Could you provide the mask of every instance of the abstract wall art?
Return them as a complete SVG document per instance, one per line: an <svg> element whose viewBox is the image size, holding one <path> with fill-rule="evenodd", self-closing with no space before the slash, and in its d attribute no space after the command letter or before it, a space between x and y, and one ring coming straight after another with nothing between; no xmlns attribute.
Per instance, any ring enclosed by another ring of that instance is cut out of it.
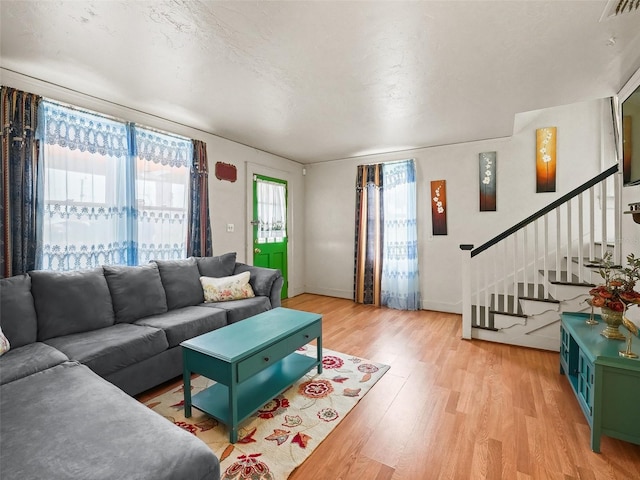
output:
<svg viewBox="0 0 640 480"><path fill-rule="evenodd" d="M443 180L430 181L431 189L431 199L432 221L432 229L433 235L447 235L446 201L446 181Z"/></svg>
<svg viewBox="0 0 640 480"><path fill-rule="evenodd" d="M496 174L496 169L497 153L495 152L484 152L479 154L479 197L480 211L496 211L496 187L497 183Z"/></svg>
<svg viewBox="0 0 640 480"><path fill-rule="evenodd" d="M544 127L536 130L536 193L547 192L556 192L556 151L557 127Z"/></svg>

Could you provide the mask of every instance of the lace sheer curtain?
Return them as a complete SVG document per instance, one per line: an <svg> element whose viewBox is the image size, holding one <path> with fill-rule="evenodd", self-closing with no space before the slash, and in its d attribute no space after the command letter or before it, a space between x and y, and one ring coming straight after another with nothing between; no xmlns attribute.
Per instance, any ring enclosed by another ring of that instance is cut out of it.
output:
<svg viewBox="0 0 640 480"><path fill-rule="evenodd" d="M392 308L406 310L416 310L421 309L418 257L416 194L415 167L413 159L405 161L383 164L384 188L383 198L384 236L381 288L381 304Z"/></svg>
<svg viewBox="0 0 640 480"><path fill-rule="evenodd" d="M287 236L286 209L286 185L282 183L257 178L256 183L258 203L257 210L259 224L257 237L258 243L282 242Z"/></svg>
<svg viewBox="0 0 640 480"><path fill-rule="evenodd" d="M137 263L142 264L154 259L178 259L186 257L186 242L187 238L190 172L193 154L192 140L154 131L138 126L132 126L134 143L133 153L136 159L136 181L137 235L139 244L137 251Z"/></svg>
<svg viewBox="0 0 640 480"><path fill-rule="evenodd" d="M39 130L43 168L44 192L43 238L37 268L63 271L96 267L102 265L133 265L145 263L152 259L182 258L186 256L187 207L192 149L191 140L162 133L48 101L42 101Z"/></svg>
<svg viewBox="0 0 640 480"><path fill-rule="evenodd" d="M127 169L129 158L127 124L48 102L42 101L39 130L44 169L44 204L42 249L37 268L63 271L75 269L84 269L106 264L131 264L130 253L134 212L132 207L133 197L129 186L132 172Z"/></svg>

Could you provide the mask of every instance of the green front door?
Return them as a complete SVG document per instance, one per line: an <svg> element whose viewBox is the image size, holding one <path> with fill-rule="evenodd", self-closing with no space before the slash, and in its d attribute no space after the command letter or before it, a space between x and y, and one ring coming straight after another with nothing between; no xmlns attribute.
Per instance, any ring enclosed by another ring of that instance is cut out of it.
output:
<svg viewBox="0 0 640 480"><path fill-rule="evenodd" d="M284 279L282 291L282 298L288 298L287 263L287 181L261 175L253 175L253 264L257 266L278 269L282 272Z"/></svg>

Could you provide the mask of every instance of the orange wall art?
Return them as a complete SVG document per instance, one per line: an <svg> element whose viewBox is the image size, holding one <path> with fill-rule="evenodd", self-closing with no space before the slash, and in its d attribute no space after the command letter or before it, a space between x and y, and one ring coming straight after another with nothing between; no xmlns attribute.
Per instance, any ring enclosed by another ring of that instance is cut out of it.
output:
<svg viewBox="0 0 640 480"><path fill-rule="evenodd" d="M544 127L536 130L536 193L547 192L556 192L556 151L557 127Z"/></svg>
<svg viewBox="0 0 640 480"><path fill-rule="evenodd" d="M446 201L446 181L443 180L430 181L431 189L432 231L434 235L447 235Z"/></svg>

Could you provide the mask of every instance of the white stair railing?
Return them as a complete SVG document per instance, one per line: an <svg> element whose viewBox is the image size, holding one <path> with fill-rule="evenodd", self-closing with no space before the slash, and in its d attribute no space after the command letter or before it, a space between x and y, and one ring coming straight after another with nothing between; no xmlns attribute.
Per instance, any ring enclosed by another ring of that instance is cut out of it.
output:
<svg viewBox="0 0 640 480"><path fill-rule="evenodd" d="M584 255L591 262L601 258L607 249L612 249L615 261L619 262L621 257L618 235L610 242L608 238L608 222L613 214L614 231L619 232L620 211L618 198L620 194L620 175L614 175L618 170L618 165L614 166L477 248L468 244L459 246L463 251L462 274L462 337L470 340L474 327L490 330L496 330L493 320L493 309L512 315L519 315L519 302L522 297L550 298L551 283L549 278L568 283L585 283ZM607 196L609 177L613 178L614 201L610 202ZM611 203L615 208L611 212Z"/></svg>

